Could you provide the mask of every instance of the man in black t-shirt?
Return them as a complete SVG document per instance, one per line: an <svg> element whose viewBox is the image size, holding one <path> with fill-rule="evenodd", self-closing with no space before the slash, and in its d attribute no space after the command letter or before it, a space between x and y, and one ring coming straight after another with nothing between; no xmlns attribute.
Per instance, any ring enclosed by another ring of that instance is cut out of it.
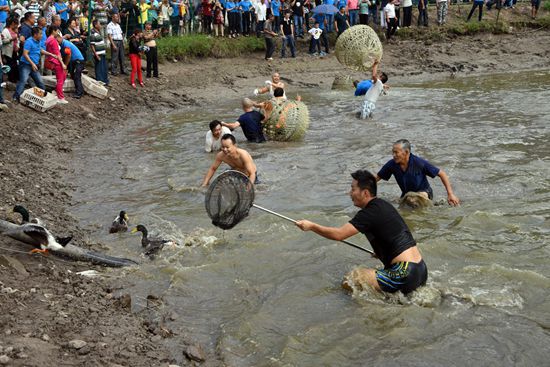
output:
<svg viewBox="0 0 550 367"><path fill-rule="evenodd" d="M293 0L290 5L291 5L295 30L296 37L303 38L304 34L304 0Z"/></svg>
<svg viewBox="0 0 550 367"><path fill-rule="evenodd" d="M290 49L292 58L296 57L295 54L294 28L293 22L290 18L290 12L285 12L283 20L281 22L280 30L282 34L282 42L281 57L284 58L286 57L286 46L288 45Z"/></svg>
<svg viewBox="0 0 550 367"><path fill-rule="evenodd" d="M310 230L326 238L341 241L360 232L366 236L374 250L376 257L381 260L384 265L384 269L378 270L360 267L347 274L342 284L344 288L351 290L355 288L364 289L367 284L375 290L393 293L394 292L401 291L406 294L425 284L427 279L427 268L406 223L394 207L389 203L376 197L377 187L375 176L365 170L360 170L351 174L353 180L351 185L350 196L355 206L362 208L352 220L340 227L327 227L305 220L296 221L296 225L304 231Z"/></svg>
<svg viewBox="0 0 550 367"><path fill-rule="evenodd" d="M257 111L253 109L254 103L248 98L244 98L242 102L242 106L245 113L240 116L236 122L230 123L222 122L222 125L227 127L233 130L240 126L245 136L249 142L260 143L265 142L266 140L263 134L262 127L262 122L264 119L264 115Z"/></svg>

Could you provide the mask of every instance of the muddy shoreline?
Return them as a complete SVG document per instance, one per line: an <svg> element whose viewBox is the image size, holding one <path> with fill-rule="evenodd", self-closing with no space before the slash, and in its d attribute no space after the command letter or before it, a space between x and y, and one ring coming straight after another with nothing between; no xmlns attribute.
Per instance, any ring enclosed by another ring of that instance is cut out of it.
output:
<svg viewBox="0 0 550 367"><path fill-rule="evenodd" d="M267 64L260 53L246 58L196 60L161 64L161 79L145 79L146 88L133 91L125 79L113 76L108 99L102 101L89 96L41 114L23 106L10 104L10 111L0 113L3 127L0 131L0 210L3 219L20 220L10 212L15 204L25 205L32 214L44 220L52 231L61 235L74 235L74 245L108 253L108 244L91 243L87 235L67 213L71 205L71 193L76 189L71 181L71 172L66 162L72 159L72 151L87 138L115 129L137 114L167 113L188 108L206 108L222 95L226 98L237 98L249 94L275 71L280 72L286 83L289 96L308 88L330 89L336 75L349 75L353 78L369 77L358 73L351 73L342 67L333 55L321 60L301 53L297 59L277 59ZM124 269L107 269L57 258L27 255L29 248L19 244L0 235L0 305L4 311L0 315L0 358L6 357L10 366L66 366L123 366L192 365L196 363L183 356L186 350L209 366L225 365L215 351L202 351L185 331L165 328L164 322L178 315L166 315L155 311L163 301L154 295L139 302L148 306L138 313L131 313L132 298L124 292ZM503 35L480 35L446 39L439 42L407 40L385 46L381 67L389 74L391 86L399 86L411 83L487 74L550 68L550 30ZM75 273L92 269L102 272L103 277L87 278ZM180 350L167 349L166 339L171 339L170 344L179 345ZM106 225L112 218L114 213L105 213ZM5 99L11 97L11 91L5 91Z"/></svg>

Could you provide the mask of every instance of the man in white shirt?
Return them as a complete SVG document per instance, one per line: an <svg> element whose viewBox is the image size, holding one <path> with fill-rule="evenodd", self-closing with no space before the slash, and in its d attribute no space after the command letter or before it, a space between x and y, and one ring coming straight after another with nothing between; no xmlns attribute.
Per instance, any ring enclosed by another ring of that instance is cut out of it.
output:
<svg viewBox="0 0 550 367"><path fill-rule="evenodd" d="M389 43L391 36L395 33L397 29L398 23L396 16L395 7L394 2L397 0L390 0L386 6L384 8L384 12L387 25L386 32L386 39Z"/></svg>
<svg viewBox="0 0 550 367"><path fill-rule="evenodd" d="M257 37L260 37L263 33L264 27L266 20L267 12L267 8L266 3L262 0L257 0L259 1L254 1L252 2L255 10L256 18L256 33Z"/></svg>
<svg viewBox="0 0 550 367"><path fill-rule="evenodd" d="M217 120L212 120L209 125L210 130L207 132L205 142L205 152L215 152L221 150L221 137L226 134L231 134L231 130L229 128L222 126L221 122Z"/></svg>
<svg viewBox="0 0 550 367"><path fill-rule="evenodd" d="M375 109L375 105L380 95L384 89L384 84L387 82L388 78L386 74L382 72L378 72L377 68L380 61L376 61L373 65L372 72L372 81L373 83L365 95L361 110L361 119L365 119L368 117L372 117L372 114Z"/></svg>
<svg viewBox="0 0 550 367"><path fill-rule="evenodd" d="M121 65L120 66L120 74L127 74L124 70L124 58L125 60L124 51L123 33L119 23L120 21L119 14L113 14L111 21L107 26L106 32L110 44L111 50L111 74L116 76L117 64Z"/></svg>

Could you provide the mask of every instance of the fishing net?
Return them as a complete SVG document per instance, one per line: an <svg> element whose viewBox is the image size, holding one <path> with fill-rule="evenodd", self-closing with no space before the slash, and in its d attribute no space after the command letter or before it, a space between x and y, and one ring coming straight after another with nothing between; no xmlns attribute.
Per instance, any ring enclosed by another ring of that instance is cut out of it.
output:
<svg viewBox="0 0 550 367"><path fill-rule="evenodd" d="M266 102L265 113L269 116L264 123L264 133L268 136L270 140L279 141L299 141L304 137L309 125L309 112L307 106L303 103L299 101L288 100L279 104L272 101Z"/></svg>
<svg viewBox="0 0 550 367"><path fill-rule="evenodd" d="M339 62L344 65L353 70L365 72L370 71L374 61L382 59L382 45L378 36L372 28L366 25L356 25L346 30L338 37L335 48L336 55Z"/></svg>
<svg viewBox="0 0 550 367"><path fill-rule="evenodd" d="M226 230L232 228L248 215L249 211L253 204L254 200L254 188L248 177L239 171L230 170L223 173L213 180L208 189L206 194L205 203L206 210L214 225Z"/></svg>

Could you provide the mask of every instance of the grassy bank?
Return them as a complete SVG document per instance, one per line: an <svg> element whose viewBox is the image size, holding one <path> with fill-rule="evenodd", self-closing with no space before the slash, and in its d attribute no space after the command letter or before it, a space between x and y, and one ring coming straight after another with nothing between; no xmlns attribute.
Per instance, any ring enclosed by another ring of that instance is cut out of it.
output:
<svg viewBox="0 0 550 367"><path fill-rule="evenodd" d="M265 49L265 44L263 38L258 38L254 36L248 37L240 37L235 39L211 37L200 34L194 34L177 37L169 37L163 38L157 41L158 52L160 58L165 60L208 57L221 58L242 56L253 52L260 51Z"/></svg>

